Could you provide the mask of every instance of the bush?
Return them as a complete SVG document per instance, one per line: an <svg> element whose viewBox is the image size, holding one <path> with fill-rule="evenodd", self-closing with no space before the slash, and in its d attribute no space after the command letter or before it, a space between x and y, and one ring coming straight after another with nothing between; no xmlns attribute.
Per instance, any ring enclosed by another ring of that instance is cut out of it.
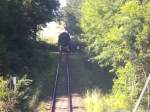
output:
<svg viewBox="0 0 150 112"><path fill-rule="evenodd" d="M13 110L15 102L14 99L14 97L12 97L12 91L8 89L8 85L6 80L3 79L3 77L0 77L0 112L8 112Z"/></svg>
<svg viewBox="0 0 150 112"><path fill-rule="evenodd" d="M9 94L7 86L7 81L4 80L3 77L0 77L0 101L3 101L7 99Z"/></svg>
<svg viewBox="0 0 150 112"><path fill-rule="evenodd" d="M23 106L26 102L27 104L27 100L29 97L29 85L31 85L32 81L33 80L27 79L27 75L24 75L19 81L18 79L17 86L17 90L15 91L9 89L8 86L7 81L2 78L4 77L0 77L0 112L3 111L1 112L5 112L14 111L15 110L17 105L19 105L20 108L20 105L22 109L22 104Z"/></svg>
<svg viewBox="0 0 150 112"><path fill-rule="evenodd" d="M17 86L17 90L15 94L17 102L17 107L23 111L28 109L28 105L27 104L30 97L30 85L31 85L33 81L27 78L27 75L24 75L19 81L18 79Z"/></svg>
<svg viewBox="0 0 150 112"><path fill-rule="evenodd" d="M105 96L97 89L94 90L90 91L87 91L85 98L85 106L87 110L87 112L111 112L109 111L110 109L109 105L108 105L106 100L106 96Z"/></svg>
<svg viewBox="0 0 150 112"><path fill-rule="evenodd" d="M130 108L131 101L129 96L127 96L122 93L117 93L119 94L110 95L110 96L106 98L108 104L110 104L111 110L115 111L118 110L129 110Z"/></svg>
<svg viewBox="0 0 150 112"><path fill-rule="evenodd" d="M87 92L85 96L85 105L87 112L113 112L121 110L129 110L130 106L130 99L129 97L119 93L119 94L112 95L114 94L106 95L102 94L98 89L94 89L96 90L88 91Z"/></svg>

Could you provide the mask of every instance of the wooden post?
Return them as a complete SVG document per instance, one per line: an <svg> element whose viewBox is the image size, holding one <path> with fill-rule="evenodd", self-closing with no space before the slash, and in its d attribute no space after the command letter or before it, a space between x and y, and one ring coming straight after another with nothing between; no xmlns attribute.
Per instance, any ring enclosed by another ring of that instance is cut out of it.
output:
<svg viewBox="0 0 150 112"><path fill-rule="evenodd" d="M13 91L16 91L17 87L16 89L16 76L14 76L12 77L13 87Z"/></svg>
<svg viewBox="0 0 150 112"><path fill-rule="evenodd" d="M140 95L138 100L137 101L135 106L132 112L137 112L137 110L141 101L144 94L148 85L150 81L150 73L149 75L143 89Z"/></svg>
<svg viewBox="0 0 150 112"><path fill-rule="evenodd" d="M150 89L148 85L148 99L147 110L150 109Z"/></svg>

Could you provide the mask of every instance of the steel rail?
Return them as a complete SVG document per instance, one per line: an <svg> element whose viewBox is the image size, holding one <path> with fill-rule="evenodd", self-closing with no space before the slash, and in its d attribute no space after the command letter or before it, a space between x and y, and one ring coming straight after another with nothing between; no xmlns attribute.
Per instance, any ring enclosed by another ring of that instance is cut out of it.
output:
<svg viewBox="0 0 150 112"><path fill-rule="evenodd" d="M57 67L55 78L53 91L52 98L52 105L51 112L55 112L56 100L56 94L58 85L59 73L60 66L61 58L62 54L60 53L58 62Z"/></svg>
<svg viewBox="0 0 150 112"><path fill-rule="evenodd" d="M68 106L69 112L73 112L72 104L72 100L71 89L70 79L69 68L69 55L70 54L66 53L66 68L67 72L66 70L67 76L67 85L68 99Z"/></svg>
<svg viewBox="0 0 150 112"><path fill-rule="evenodd" d="M69 65L69 53L65 53L65 62L66 72L65 72L67 77L66 81L67 79L67 87L68 101L68 112L73 112L72 103L72 98L71 91L70 80ZM59 77L60 64L61 64L62 53L60 51L59 61L58 61L56 73L55 78L53 91L52 96L52 103L51 112L55 112L56 108L56 97L58 85Z"/></svg>

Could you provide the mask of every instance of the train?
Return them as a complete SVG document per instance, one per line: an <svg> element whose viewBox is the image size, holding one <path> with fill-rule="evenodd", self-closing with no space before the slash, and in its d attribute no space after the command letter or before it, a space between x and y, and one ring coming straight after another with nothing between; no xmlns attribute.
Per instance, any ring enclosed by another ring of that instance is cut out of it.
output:
<svg viewBox="0 0 150 112"><path fill-rule="evenodd" d="M71 38L69 34L66 32L62 32L58 37L58 46L59 52L82 52L82 51L84 48L85 47L83 43L79 42L79 40L74 39L76 38Z"/></svg>
<svg viewBox="0 0 150 112"><path fill-rule="evenodd" d="M71 42L70 36L67 32L63 32L59 35L58 40L58 47L60 52L70 52L70 45L71 47L70 42L71 44L70 40Z"/></svg>

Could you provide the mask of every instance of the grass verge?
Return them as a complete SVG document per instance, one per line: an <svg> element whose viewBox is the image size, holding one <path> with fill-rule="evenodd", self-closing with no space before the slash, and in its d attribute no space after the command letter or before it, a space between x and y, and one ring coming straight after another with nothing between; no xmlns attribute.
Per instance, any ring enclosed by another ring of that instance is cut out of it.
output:
<svg viewBox="0 0 150 112"><path fill-rule="evenodd" d="M128 98L129 97L122 94L114 94L116 95L110 94L104 94L100 91L97 89L93 90L90 91L88 90L85 95L85 105L87 112L120 112L124 111L127 112L131 112L129 111L130 109L130 99Z"/></svg>

